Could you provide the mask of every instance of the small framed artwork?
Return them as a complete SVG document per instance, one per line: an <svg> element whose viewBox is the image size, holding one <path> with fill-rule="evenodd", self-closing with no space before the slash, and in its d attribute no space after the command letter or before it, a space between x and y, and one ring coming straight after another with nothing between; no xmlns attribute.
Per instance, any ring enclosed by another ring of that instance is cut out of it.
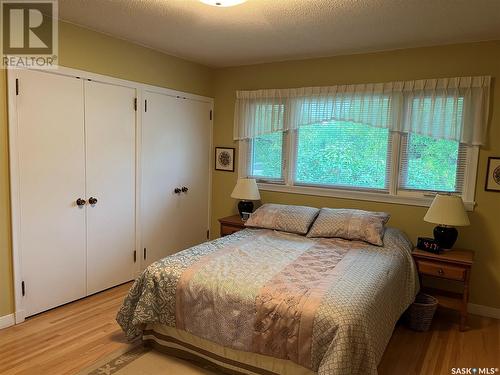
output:
<svg viewBox="0 0 500 375"><path fill-rule="evenodd" d="M500 157L489 157L488 160L487 174L486 181L485 190L488 191L500 192Z"/></svg>
<svg viewBox="0 0 500 375"><path fill-rule="evenodd" d="M234 161L235 148L217 147L215 149L215 170L234 172L235 168Z"/></svg>

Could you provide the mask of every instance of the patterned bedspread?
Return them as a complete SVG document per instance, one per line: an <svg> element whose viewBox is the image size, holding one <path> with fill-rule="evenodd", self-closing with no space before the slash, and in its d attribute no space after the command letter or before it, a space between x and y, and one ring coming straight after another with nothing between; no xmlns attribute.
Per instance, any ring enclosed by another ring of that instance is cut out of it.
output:
<svg viewBox="0 0 500 375"><path fill-rule="evenodd" d="M259 353L292 361L321 374L376 374L378 364L390 338L397 319L413 300L418 289L418 280L411 257L411 244L403 233L393 228L387 228L383 248L362 242L337 239L311 239L299 235L260 229L254 230L248 229L229 236L199 245L163 259L149 266L135 282L117 316L117 320L129 338L139 336L147 323L159 323L185 330L195 335L234 349Z"/></svg>

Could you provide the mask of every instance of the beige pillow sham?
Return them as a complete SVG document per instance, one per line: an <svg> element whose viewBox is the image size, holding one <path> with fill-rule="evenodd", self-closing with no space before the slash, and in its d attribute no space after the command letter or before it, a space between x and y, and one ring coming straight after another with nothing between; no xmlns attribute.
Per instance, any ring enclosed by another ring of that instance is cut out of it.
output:
<svg viewBox="0 0 500 375"><path fill-rule="evenodd" d="M383 246L383 238L385 231L385 225L391 216L387 213L366 211L353 209L340 209L322 208L311 229L307 234L307 237L336 237L351 240L361 240L379 246Z"/></svg>
<svg viewBox="0 0 500 375"><path fill-rule="evenodd" d="M245 223L246 227L253 227L271 229L287 232L301 234L306 234L315 218L319 214L319 209L311 207L290 205L270 204L264 204L255 211Z"/></svg>

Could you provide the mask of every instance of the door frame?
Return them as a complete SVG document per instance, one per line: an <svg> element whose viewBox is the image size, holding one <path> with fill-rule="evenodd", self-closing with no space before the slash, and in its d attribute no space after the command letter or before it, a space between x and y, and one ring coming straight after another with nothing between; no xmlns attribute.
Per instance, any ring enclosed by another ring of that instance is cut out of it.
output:
<svg viewBox="0 0 500 375"><path fill-rule="evenodd" d="M20 193L19 178L20 178L17 131L18 127L16 91L16 81L20 69L7 69L7 78L9 149L11 224L11 239L15 309L14 314L16 324L23 322L26 317L21 285L23 280L22 269L22 258L20 229ZM137 101L136 120L136 138L135 142L136 150L135 165L136 169L135 182L135 233L136 251L140 256L142 247L141 226L141 187L142 175L141 170L142 120L144 91L151 91L175 97L180 96L190 100L201 101L210 104L210 109L213 113L214 98L212 98L171 89L107 76L82 70L60 66L54 70L34 69L46 74L53 74L127 87L136 90ZM207 172L209 177L208 197L207 230L210 229L212 206L212 178L211 167L213 160L212 152L213 144L213 114L210 120L209 168ZM137 278L143 266L139 256L135 268ZM22 82L19 88L22 94Z"/></svg>

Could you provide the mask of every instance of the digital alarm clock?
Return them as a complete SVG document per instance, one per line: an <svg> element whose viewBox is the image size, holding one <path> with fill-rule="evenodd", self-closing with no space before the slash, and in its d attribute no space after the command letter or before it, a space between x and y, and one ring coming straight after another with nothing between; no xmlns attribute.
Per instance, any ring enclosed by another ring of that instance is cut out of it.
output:
<svg viewBox="0 0 500 375"><path fill-rule="evenodd" d="M438 254L441 252L441 248L437 242L434 238L422 237L418 237L417 243L417 247L418 249Z"/></svg>

